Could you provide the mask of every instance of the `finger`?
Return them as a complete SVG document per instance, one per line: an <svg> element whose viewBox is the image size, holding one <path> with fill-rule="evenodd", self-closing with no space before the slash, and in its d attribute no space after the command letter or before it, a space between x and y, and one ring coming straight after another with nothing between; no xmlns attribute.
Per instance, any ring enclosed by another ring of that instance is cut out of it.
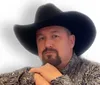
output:
<svg viewBox="0 0 100 85"><path fill-rule="evenodd" d="M38 68L32 68L32 70L31 68L29 72L40 73L40 69Z"/></svg>
<svg viewBox="0 0 100 85"><path fill-rule="evenodd" d="M54 66L49 63L47 63L41 67L47 67L56 68Z"/></svg>
<svg viewBox="0 0 100 85"><path fill-rule="evenodd" d="M50 85L49 82L48 82L40 75L36 73L35 74L34 76L35 80L35 84L38 85Z"/></svg>

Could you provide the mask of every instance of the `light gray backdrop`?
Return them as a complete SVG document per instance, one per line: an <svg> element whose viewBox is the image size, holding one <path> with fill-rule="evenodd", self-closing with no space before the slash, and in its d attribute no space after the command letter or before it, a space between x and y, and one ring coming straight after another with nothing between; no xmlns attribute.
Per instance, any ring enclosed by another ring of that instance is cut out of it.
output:
<svg viewBox="0 0 100 85"><path fill-rule="evenodd" d="M61 10L66 11L74 10L79 11L86 14L87 15L93 20L96 26L97 32L97 36L94 43L89 50L85 52L82 56L87 59L90 60L100 63L100 43L100 38L99 40L100 34L100 12L99 7L100 7L99 3L100 0L0 0L0 73L10 72L27 66L36 67L41 66L42 63L40 59L36 56L30 53L25 49L24 48L19 42L16 38L13 31L13 26L16 24L30 24L34 22L35 13L38 7L43 4L48 3L53 3L61 9Z"/></svg>

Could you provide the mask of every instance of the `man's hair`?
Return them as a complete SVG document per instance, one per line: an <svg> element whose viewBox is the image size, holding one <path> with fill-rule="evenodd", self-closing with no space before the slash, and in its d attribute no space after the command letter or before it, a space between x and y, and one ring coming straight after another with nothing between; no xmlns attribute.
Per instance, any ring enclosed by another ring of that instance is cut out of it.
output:
<svg viewBox="0 0 100 85"><path fill-rule="evenodd" d="M70 30L64 27L64 30L68 33L66 34L71 35L72 34Z"/></svg>

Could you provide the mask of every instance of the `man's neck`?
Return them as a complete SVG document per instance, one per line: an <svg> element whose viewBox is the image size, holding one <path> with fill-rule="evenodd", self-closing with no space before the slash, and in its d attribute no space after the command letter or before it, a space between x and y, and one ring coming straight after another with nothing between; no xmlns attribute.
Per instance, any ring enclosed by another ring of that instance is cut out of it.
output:
<svg viewBox="0 0 100 85"><path fill-rule="evenodd" d="M62 61L62 63L56 67L57 69L62 70L64 69L71 60L74 55L74 53L73 53L69 56L71 56L69 60L68 59L65 61L66 60Z"/></svg>
<svg viewBox="0 0 100 85"><path fill-rule="evenodd" d="M67 74L73 73L75 69L76 69L79 64L80 66L79 62L80 64L81 59L74 53L71 59L63 69L59 69L61 73L62 72L64 74L69 73Z"/></svg>

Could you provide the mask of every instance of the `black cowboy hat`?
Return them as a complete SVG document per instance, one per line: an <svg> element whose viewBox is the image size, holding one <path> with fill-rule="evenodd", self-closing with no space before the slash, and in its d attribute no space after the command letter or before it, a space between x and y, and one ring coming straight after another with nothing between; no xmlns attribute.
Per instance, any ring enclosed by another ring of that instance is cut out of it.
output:
<svg viewBox="0 0 100 85"><path fill-rule="evenodd" d="M75 52L78 56L85 52L92 44L95 38L96 32L95 26L94 25L91 19L87 16L82 13L74 11L64 12L63 12L55 6L52 4L45 4L47 5L43 5L39 7L36 13L35 22L31 24L27 25L15 25L14 27L14 31L18 39L23 46L29 51L34 54L38 55L36 40L36 31L42 28L43 27L54 25L61 26L65 27L71 31L71 33L75 35L76 39L74 49Z"/></svg>

